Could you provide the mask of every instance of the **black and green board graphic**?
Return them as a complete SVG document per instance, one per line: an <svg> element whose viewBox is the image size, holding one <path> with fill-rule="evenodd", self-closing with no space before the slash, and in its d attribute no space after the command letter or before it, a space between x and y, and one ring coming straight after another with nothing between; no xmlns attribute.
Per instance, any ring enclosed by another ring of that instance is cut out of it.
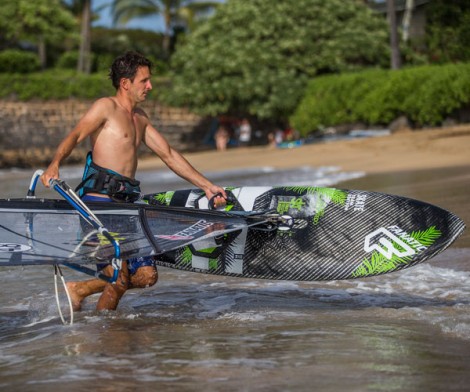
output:
<svg viewBox="0 0 470 392"><path fill-rule="evenodd" d="M410 267L430 259L450 246L464 230L465 226L462 220L450 212L426 203L398 196L363 191L316 187L294 186L290 187L226 187L230 199L224 211L208 210L208 201L199 189L177 190L146 195L143 203L87 203L88 207L106 227L112 237L119 242L122 259L152 255L159 265L189 271L246 278L286 280L331 280L359 278L387 273ZM74 263L79 265L111 262L116 251L109 240L83 220L77 212L65 200L45 199L0 199L0 266Z"/></svg>
<svg viewBox="0 0 470 392"><path fill-rule="evenodd" d="M207 273L255 278L295 280L331 280L357 278L377 275L404 269L428 260L448 247L463 231L465 226L462 220L453 214L438 207L419 201L397 196L371 192L318 187L293 186L289 187L228 187L229 203L225 209L236 215L238 211L255 212L282 217L285 222L272 230L254 226L241 231L233 240L219 246L213 241L196 243L168 253L159 257L161 264L174 268ZM149 204L181 206L203 210L208 208L207 201L199 189L177 190L145 196Z"/></svg>

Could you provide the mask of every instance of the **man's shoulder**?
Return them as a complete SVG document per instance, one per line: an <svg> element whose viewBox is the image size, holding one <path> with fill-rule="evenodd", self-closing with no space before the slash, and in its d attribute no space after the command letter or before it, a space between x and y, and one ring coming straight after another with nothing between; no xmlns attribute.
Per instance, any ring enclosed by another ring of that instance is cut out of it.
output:
<svg viewBox="0 0 470 392"><path fill-rule="evenodd" d="M103 118L107 118L114 115L113 114L117 108L117 104L112 97L105 97L104 98L100 98L95 101L90 108L89 113L94 116L97 116Z"/></svg>
<svg viewBox="0 0 470 392"><path fill-rule="evenodd" d="M137 107L134 109L134 113L138 115L138 116L142 116L146 118L148 118L148 116L144 109L140 108L142 107Z"/></svg>
<svg viewBox="0 0 470 392"><path fill-rule="evenodd" d="M117 105L117 104L113 97L105 97L97 99L94 103L93 106L104 107L109 108L111 109L116 107Z"/></svg>

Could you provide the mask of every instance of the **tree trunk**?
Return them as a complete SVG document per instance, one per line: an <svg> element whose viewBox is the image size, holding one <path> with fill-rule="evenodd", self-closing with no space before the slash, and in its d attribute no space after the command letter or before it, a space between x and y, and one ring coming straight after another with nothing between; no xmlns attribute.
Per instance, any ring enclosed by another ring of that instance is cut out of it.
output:
<svg viewBox="0 0 470 392"><path fill-rule="evenodd" d="M169 33L167 32L166 32L163 37L162 46L163 50L163 54L166 60L167 58L168 60L170 53L170 41L171 37Z"/></svg>
<svg viewBox="0 0 470 392"><path fill-rule="evenodd" d="M77 68L78 72L83 72L89 74L91 71L91 0L85 0L82 14L81 29L81 35L79 55L78 64Z"/></svg>
<svg viewBox="0 0 470 392"><path fill-rule="evenodd" d="M41 69L44 70L46 69L47 63L46 47L46 43L44 37L42 36L39 37L38 48L38 54L40 61Z"/></svg>
<svg viewBox="0 0 470 392"><path fill-rule="evenodd" d="M171 10L168 8L164 10L164 13L163 18L164 16L165 31L162 43L163 53L164 56L167 60L170 56L170 52L171 32Z"/></svg>
<svg viewBox="0 0 470 392"><path fill-rule="evenodd" d="M399 45L397 26L396 17L395 4L394 0L387 0L387 11L390 28L390 35L391 57L391 69L398 69L401 67L401 63Z"/></svg>
<svg viewBox="0 0 470 392"><path fill-rule="evenodd" d="M408 42L410 32L409 31L411 23L412 16L412 12L414 7L414 0L406 0L406 6L402 24L403 28L402 38L404 42Z"/></svg>

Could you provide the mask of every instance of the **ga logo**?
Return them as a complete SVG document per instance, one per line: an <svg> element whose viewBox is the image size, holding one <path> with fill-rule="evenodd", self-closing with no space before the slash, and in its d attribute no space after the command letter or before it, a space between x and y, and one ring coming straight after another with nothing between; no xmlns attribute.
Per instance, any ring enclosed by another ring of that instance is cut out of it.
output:
<svg viewBox="0 0 470 392"><path fill-rule="evenodd" d="M364 250L367 252L377 251L389 260L392 259L393 255L401 258L414 255L416 253L414 249L398 237L385 228L382 227L369 234L365 237Z"/></svg>
<svg viewBox="0 0 470 392"><path fill-rule="evenodd" d="M23 252L27 251L31 249L31 247L26 245L21 244L9 243L0 243L0 252L12 253L15 252Z"/></svg>

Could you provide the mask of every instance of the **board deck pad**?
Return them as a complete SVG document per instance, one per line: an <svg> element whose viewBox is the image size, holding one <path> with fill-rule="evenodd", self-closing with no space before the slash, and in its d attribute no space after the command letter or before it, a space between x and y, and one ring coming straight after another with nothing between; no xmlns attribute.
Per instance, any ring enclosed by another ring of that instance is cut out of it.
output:
<svg viewBox="0 0 470 392"><path fill-rule="evenodd" d="M231 197L225 211L270 211L289 219L292 227L275 230L261 230L255 226L243 230L215 257L213 250L219 246L212 241L197 243L158 256L158 263L167 267L196 272L252 278L295 280L301 281L350 279L383 274L404 269L426 261L444 250L464 231L465 225L461 219L444 209L419 201L403 197L373 192L317 187L293 186L289 187L227 187L226 192ZM145 195L149 204L186 207L198 209L208 209L208 203L202 192L198 188Z"/></svg>

